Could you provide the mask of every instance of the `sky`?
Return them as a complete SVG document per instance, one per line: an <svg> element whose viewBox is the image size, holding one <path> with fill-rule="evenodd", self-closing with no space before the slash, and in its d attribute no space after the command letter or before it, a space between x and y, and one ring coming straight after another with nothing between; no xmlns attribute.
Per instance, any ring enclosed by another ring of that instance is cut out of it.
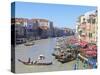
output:
<svg viewBox="0 0 100 75"><path fill-rule="evenodd" d="M87 6L71 5L55 4L50 4L38 3L22 2L16 2L15 7L15 14L16 12L15 16L16 15L15 17L20 18L29 18L29 19L33 18L37 18L48 19L49 21L53 21L54 26L57 27L62 27L71 28L75 29L76 27L76 22L79 16L82 15L87 12L92 11L97 9L97 7L91 6Z"/></svg>

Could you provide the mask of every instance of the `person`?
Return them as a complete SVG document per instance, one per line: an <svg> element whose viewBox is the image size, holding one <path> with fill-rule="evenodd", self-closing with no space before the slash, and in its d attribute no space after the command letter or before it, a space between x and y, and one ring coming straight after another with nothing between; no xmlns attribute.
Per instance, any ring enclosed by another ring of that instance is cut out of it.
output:
<svg viewBox="0 0 100 75"><path fill-rule="evenodd" d="M77 68L77 64L74 64L73 69L76 70Z"/></svg>
<svg viewBox="0 0 100 75"><path fill-rule="evenodd" d="M39 55L38 60L44 60L45 58L45 56L43 55Z"/></svg>
<svg viewBox="0 0 100 75"><path fill-rule="evenodd" d="M29 64L31 62L31 58L29 58L28 61Z"/></svg>

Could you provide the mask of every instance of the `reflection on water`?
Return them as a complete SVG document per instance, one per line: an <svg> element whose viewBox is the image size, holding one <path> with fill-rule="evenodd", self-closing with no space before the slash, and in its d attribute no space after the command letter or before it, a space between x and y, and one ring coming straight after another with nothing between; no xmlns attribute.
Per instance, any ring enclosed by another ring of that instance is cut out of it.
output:
<svg viewBox="0 0 100 75"><path fill-rule="evenodd" d="M37 72L52 71L57 71L68 70L72 70L73 68L74 63L75 65L76 60L63 64L62 64L56 60L55 59L52 55L51 55L56 45L56 40L58 39L54 38L50 38L48 39L44 39L35 41L35 45L31 46L27 46L21 45L16 46L15 54L16 54L16 72L20 73L27 72ZM18 61L17 59L21 59L25 61L27 61L29 57L33 60L36 60L40 54L41 54L45 55L47 60L52 61L53 61L53 65L43 66L44 65L38 66L39 65L29 66L25 65L19 62ZM81 61L79 63L79 69L83 69L83 65Z"/></svg>

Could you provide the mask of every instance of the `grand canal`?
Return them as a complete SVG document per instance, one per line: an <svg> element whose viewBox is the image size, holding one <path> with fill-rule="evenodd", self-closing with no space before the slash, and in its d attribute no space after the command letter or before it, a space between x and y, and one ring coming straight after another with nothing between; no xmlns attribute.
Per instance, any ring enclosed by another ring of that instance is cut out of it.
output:
<svg viewBox="0 0 100 75"><path fill-rule="evenodd" d="M52 55L53 52L56 45L56 43L57 39L55 38L47 38L49 39L44 39L35 41L35 45L29 46L24 46L23 44L19 45L16 46L15 51L16 57L15 55L16 59L15 58L16 62L16 65L15 63L16 68L16 72L20 73L27 72L42 72L47 71L45 72L52 71L60 71L69 70L73 70L73 67L74 65L77 61L78 60L69 61L71 62L65 63L63 64L59 62L56 60L55 59ZM52 65L44 66L40 65L42 66L37 65L29 66L23 64L18 61L18 59L22 59L23 61L27 61L29 57L30 58L32 59L30 60L37 60L37 59L40 54L44 55L46 56L46 60L48 61L52 61L53 63ZM84 69L83 66L85 65L80 61L78 61L78 70L79 69Z"/></svg>

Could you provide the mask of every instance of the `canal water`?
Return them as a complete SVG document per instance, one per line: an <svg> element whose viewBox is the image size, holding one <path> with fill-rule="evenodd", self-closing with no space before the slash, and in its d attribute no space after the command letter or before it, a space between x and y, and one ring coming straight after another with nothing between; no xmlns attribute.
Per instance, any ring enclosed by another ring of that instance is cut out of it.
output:
<svg viewBox="0 0 100 75"><path fill-rule="evenodd" d="M75 60L71 61L67 63L63 64L57 61L52 55L53 52L56 45L56 43L57 39L55 38L47 38L49 39L44 39L35 41L35 45L29 46L24 46L22 43L21 45L17 45L15 49L15 55L16 53L15 58L16 64L15 62L16 69L15 67L16 73L22 73L37 72L41 72L56 71L62 71L67 70L71 70L75 69L73 67L77 61ZM41 66L37 65L29 66L23 64L18 61L18 59L20 59L24 61L28 61L28 58L31 58L31 60L37 60L37 59L40 54L44 55L46 56L46 60L48 61L52 61L54 63L51 65L46 66L40 65ZM85 69L83 68L84 64L80 61L78 61L78 69Z"/></svg>

